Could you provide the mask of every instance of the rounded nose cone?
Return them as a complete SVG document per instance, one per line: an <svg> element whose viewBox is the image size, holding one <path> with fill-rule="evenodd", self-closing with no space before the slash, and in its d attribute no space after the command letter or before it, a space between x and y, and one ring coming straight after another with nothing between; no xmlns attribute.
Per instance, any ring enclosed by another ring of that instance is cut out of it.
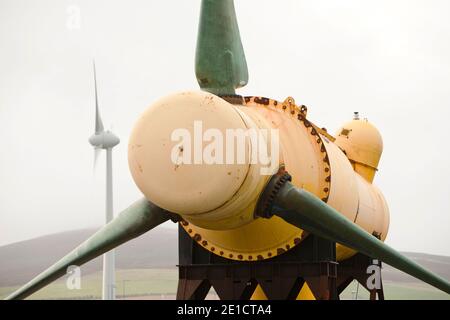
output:
<svg viewBox="0 0 450 320"><path fill-rule="evenodd" d="M89 138L89 142L92 146L97 147L101 147L102 145L102 140L101 136L97 134L94 134Z"/></svg>
<svg viewBox="0 0 450 320"><path fill-rule="evenodd" d="M231 161L226 160L225 143L227 129L246 129L246 125L234 107L223 99L205 92L187 92L168 96L159 100L145 111L136 124L131 135L128 148L129 165L134 181L147 198L164 209L183 215L193 215L214 210L229 201L243 183L249 168L247 160L238 162L236 157ZM245 139L244 158L248 159L249 143Z"/></svg>

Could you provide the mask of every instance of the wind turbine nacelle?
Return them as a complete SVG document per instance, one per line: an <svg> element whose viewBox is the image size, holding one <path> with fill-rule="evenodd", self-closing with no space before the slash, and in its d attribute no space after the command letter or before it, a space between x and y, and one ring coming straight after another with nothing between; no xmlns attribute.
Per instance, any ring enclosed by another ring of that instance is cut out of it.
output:
<svg viewBox="0 0 450 320"><path fill-rule="evenodd" d="M267 259L282 253L301 243L306 233L275 216L269 219L255 218L254 211L261 193L271 177L283 166L291 175L293 184L311 192L370 233L384 240L388 231L389 215L386 203L381 193L377 188L355 171L352 164L331 136L306 119L306 109L297 107L291 97L282 102L265 98L250 97L231 103L215 95L200 91L173 94L156 101L141 115L131 134L128 149L129 165L134 181L147 199L162 208L178 214L183 218L182 225L189 235L206 249L230 259L241 260ZM338 258L345 258L354 253L350 250L338 245ZM352 133L352 141L356 141Z"/></svg>
<svg viewBox="0 0 450 320"><path fill-rule="evenodd" d="M103 132L93 134L89 139L89 143L96 148L105 149L113 148L115 146L120 143L120 139L115 135L109 131L101 131Z"/></svg>

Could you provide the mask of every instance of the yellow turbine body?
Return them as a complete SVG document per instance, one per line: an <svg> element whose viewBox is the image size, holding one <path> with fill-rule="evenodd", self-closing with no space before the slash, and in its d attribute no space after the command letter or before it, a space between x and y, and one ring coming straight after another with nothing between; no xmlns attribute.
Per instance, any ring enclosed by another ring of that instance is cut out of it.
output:
<svg viewBox="0 0 450 320"><path fill-rule="evenodd" d="M207 163L202 159L195 159L195 147L204 151L218 157L217 140L219 133L226 138L230 128L236 131L254 129L277 129L279 140L279 160L273 173L282 165L292 176L294 185L310 191L371 234L384 240L388 232L389 220L388 208L381 192L371 183L382 151L381 137L375 127L365 120L353 120L339 131L336 139L306 119L306 108L298 108L291 97L282 102L265 98L247 97L238 105L232 104L213 94L198 91L174 94L159 100L149 107L139 119L132 133L129 143L129 165L136 184L146 197L158 206L181 215L183 219L181 224L188 234L206 250L229 259L241 261L252 261L272 258L300 245L306 233L275 216L270 219L255 218L253 214L259 195L270 178L269 174L261 174L264 164L251 162L252 152L257 146L248 136L245 140L243 150L245 162ZM337 260L344 260L356 252L337 244ZM264 142L270 151L272 137L266 137ZM190 158L192 163L185 163Z"/></svg>

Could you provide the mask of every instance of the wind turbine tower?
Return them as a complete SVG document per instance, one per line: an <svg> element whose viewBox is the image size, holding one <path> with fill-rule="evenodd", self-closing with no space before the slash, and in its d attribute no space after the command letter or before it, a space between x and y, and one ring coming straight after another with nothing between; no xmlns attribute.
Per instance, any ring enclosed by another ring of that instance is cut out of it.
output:
<svg viewBox="0 0 450 320"><path fill-rule="evenodd" d="M99 111L95 62L93 64L95 92L95 132L89 139L90 144L94 147L94 166L102 149L106 151L106 225L113 220L113 201L112 178L112 148L121 142L118 137L108 130L105 131ZM102 300L111 300L115 299L115 261L114 250L111 250L103 255L103 277Z"/></svg>

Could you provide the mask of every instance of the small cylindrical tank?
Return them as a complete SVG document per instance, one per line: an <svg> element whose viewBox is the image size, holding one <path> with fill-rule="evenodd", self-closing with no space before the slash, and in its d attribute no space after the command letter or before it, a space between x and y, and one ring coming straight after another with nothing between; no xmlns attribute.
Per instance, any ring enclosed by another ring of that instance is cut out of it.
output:
<svg viewBox="0 0 450 320"><path fill-rule="evenodd" d="M354 169L357 172L368 181L372 182L375 174L377 170L383 149L383 143L381 135L377 129L366 119L360 119L358 113L355 113L355 116L353 120L347 123L337 131L336 136L335 144L339 146L344 153L348 158Z"/></svg>

